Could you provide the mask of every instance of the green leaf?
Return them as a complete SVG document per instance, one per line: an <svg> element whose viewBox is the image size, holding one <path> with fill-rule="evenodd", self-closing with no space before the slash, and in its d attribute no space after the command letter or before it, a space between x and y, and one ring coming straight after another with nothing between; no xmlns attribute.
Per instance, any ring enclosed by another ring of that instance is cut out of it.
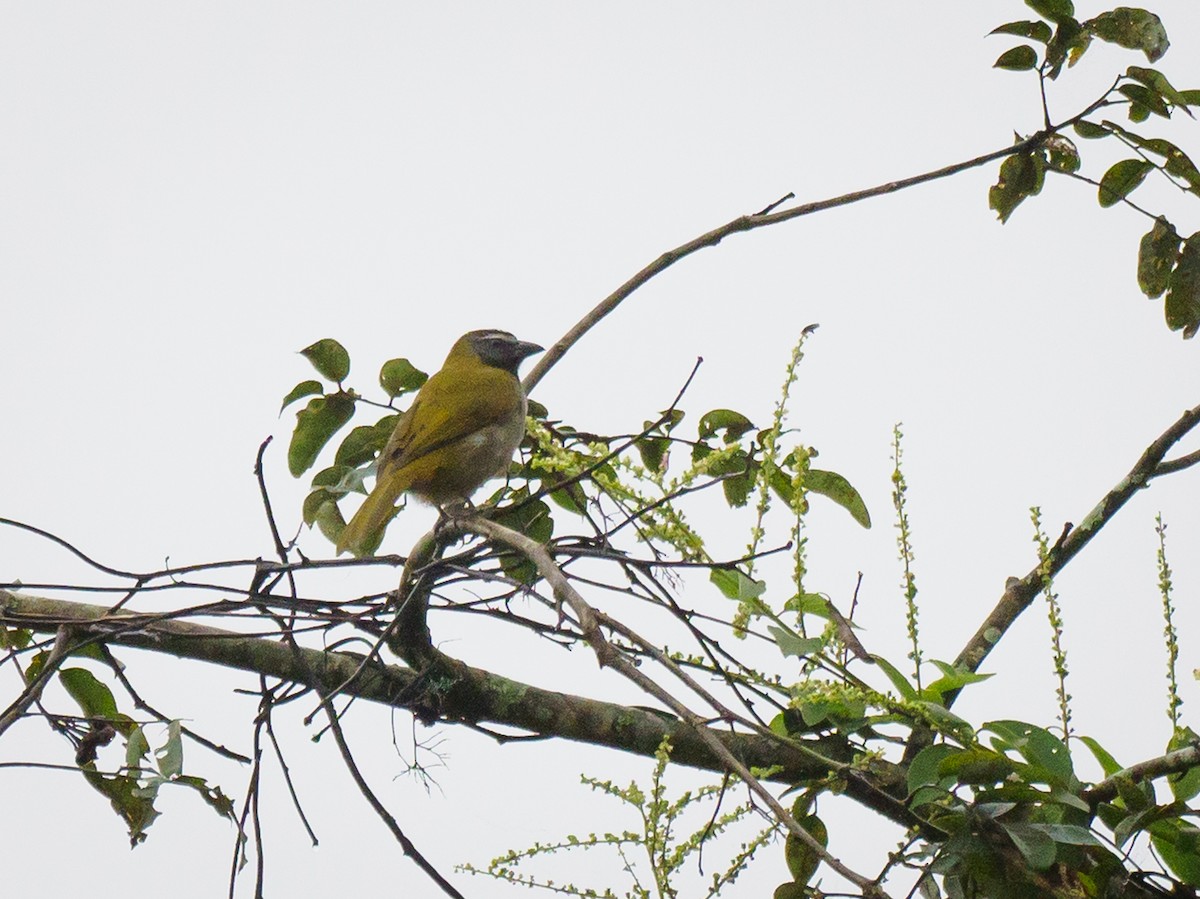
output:
<svg viewBox="0 0 1200 899"><path fill-rule="evenodd" d="M1074 7L1071 0L1026 0L1026 4L1042 17L1056 22L1065 16L1074 16Z"/></svg>
<svg viewBox="0 0 1200 899"><path fill-rule="evenodd" d="M32 641L32 631L25 629L13 629L0 624L0 649L23 649L29 646Z"/></svg>
<svg viewBox="0 0 1200 899"><path fill-rule="evenodd" d="M1086 139L1096 139L1109 136L1111 132L1105 128L1101 126L1086 120L1080 120L1073 125L1073 128L1079 137Z"/></svg>
<svg viewBox="0 0 1200 899"><path fill-rule="evenodd" d="M298 477L310 468L329 439L353 416L354 402L348 393L338 393L311 399L305 408L297 414L297 422L288 451L288 466L293 476Z"/></svg>
<svg viewBox="0 0 1200 899"><path fill-rule="evenodd" d="M1014 210L1023 200L1040 192L1044 181L1044 163L1040 154L1020 153L1008 157L1001 163L998 182L989 189L989 208L996 211L1001 222L1006 222Z"/></svg>
<svg viewBox="0 0 1200 899"><path fill-rule="evenodd" d="M1159 17L1146 9L1123 7L1118 7L1085 22L1085 27L1099 39L1129 49L1142 50L1151 64L1163 56L1169 47L1168 37Z"/></svg>
<svg viewBox="0 0 1200 899"><path fill-rule="evenodd" d="M723 434L723 439L726 444L733 443L755 427L747 417L740 413L729 409L714 409L704 414L698 424L698 435L701 440L707 440L718 434Z"/></svg>
<svg viewBox="0 0 1200 899"><path fill-rule="evenodd" d="M1085 736L1076 738L1090 750L1103 770L1105 777L1111 777L1124 767L1117 762L1109 752L1105 749L1092 737Z"/></svg>
<svg viewBox="0 0 1200 899"><path fill-rule="evenodd" d="M670 438L658 436L645 436L637 439L634 444L645 467L650 471L656 473L664 473L669 463L669 451L671 444Z"/></svg>
<svg viewBox="0 0 1200 899"><path fill-rule="evenodd" d="M1053 135L1047 139L1043 145L1048 154L1048 163L1051 168L1057 171L1067 173L1073 173L1079 170L1081 162L1078 150L1072 141L1061 135Z"/></svg>
<svg viewBox="0 0 1200 899"><path fill-rule="evenodd" d="M1078 825L1046 823L1032 823L1027 826L1044 833L1057 843L1069 845L1092 846L1101 846L1102 844L1088 828ZM1088 808L1085 803L1084 808Z"/></svg>
<svg viewBox="0 0 1200 899"><path fill-rule="evenodd" d="M393 398L418 389L428 380L428 375L415 367L405 358L395 358L384 363L379 374L379 382L381 387L389 396Z"/></svg>
<svg viewBox="0 0 1200 899"><path fill-rule="evenodd" d="M1186 884L1193 887L1200 887L1200 831L1194 826L1177 820L1157 823L1152 830L1151 841L1155 849L1175 875Z"/></svg>
<svg viewBox="0 0 1200 899"><path fill-rule="evenodd" d="M1054 840L1046 833L1028 824L1000 822L1002 826L1033 870L1045 870L1053 864L1057 853L1057 847Z"/></svg>
<svg viewBox="0 0 1200 899"><path fill-rule="evenodd" d="M993 35L1004 34L1023 37L1045 43L1049 41L1052 35L1052 29L1045 22L1039 21L1022 20L1006 23L995 28L989 34Z"/></svg>
<svg viewBox="0 0 1200 899"><path fill-rule="evenodd" d="M937 770L939 777L952 776L961 784L984 785L1000 783L1018 770L1016 763L1001 753L982 748L974 748L960 750L946 756L939 762Z"/></svg>
<svg viewBox="0 0 1200 899"><path fill-rule="evenodd" d="M811 894L805 885L793 881L789 881L778 885L772 893L772 899L807 899Z"/></svg>
<svg viewBox="0 0 1200 899"><path fill-rule="evenodd" d="M1170 103L1187 111L1187 103L1185 97L1173 87L1167 78L1161 73L1154 69L1136 66L1129 66L1126 73L1127 77L1132 78L1156 93Z"/></svg>
<svg viewBox="0 0 1200 899"><path fill-rule="evenodd" d="M1038 56L1036 50L1028 45L1018 45L1000 55L993 64L993 68L1015 71L1022 71L1034 69L1038 63Z"/></svg>
<svg viewBox="0 0 1200 899"><path fill-rule="evenodd" d="M311 520L306 517L306 523L316 525L324 537L332 543L336 544L346 523L335 500L318 503L312 514ZM365 540L362 547L365 554L374 555L382 541L383 529ZM388 516L388 523L394 517L395 511Z"/></svg>
<svg viewBox="0 0 1200 899"><path fill-rule="evenodd" d="M172 719L169 723L167 741L155 753L158 763L158 768L163 777L172 779L182 774L183 758L182 731L180 722Z"/></svg>
<svg viewBox="0 0 1200 899"><path fill-rule="evenodd" d="M1017 751L1032 767L1037 778L1047 783L1071 789L1075 782L1073 764L1068 748L1063 741L1043 728L1019 721L1004 720L985 723L984 728L997 736L1002 744Z"/></svg>
<svg viewBox="0 0 1200 899"><path fill-rule="evenodd" d="M386 444L400 418L399 414L386 416L374 425L363 425L353 428L342 441L335 454L335 466L356 467L374 459Z"/></svg>
<svg viewBox="0 0 1200 899"><path fill-rule="evenodd" d="M1145 110L1164 118L1170 118L1170 109L1166 101L1158 92L1137 84L1126 84L1118 88L1118 92L1128 97L1131 101L1130 118L1134 119L1134 109L1138 109L1139 118L1134 120L1145 120L1140 111Z"/></svg>
<svg viewBox="0 0 1200 899"><path fill-rule="evenodd" d="M1168 327L1172 330L1181 330L1185 339L1192 338L1200 327L1200 232L1196 232L1184 241L1175 269L1171 273L1165 303L1165 316Z"/></svg>
<svg viewBox="0 0 1200 899"><path fill-rule="evenodd" d="M198 793L207 805L214 809L219 815L232 821L236 824L236 816L233 801L217 786L208 784L204 779L194 776L180 775L171 781L172 784L187 787Z"/></svg>
<svg viewBox="0 0 1200 899"><path fill-rule="evenodd" d="M737 569L727 569L713 568L710 573L710 580L727 598L741 602L745 602L758 599L766 590L766 582L752 579Z"/></svg>
<svg viewBox="0 0 1200 899"><path fill-rule="evenodd" d="M336 340L327 337L312 344L300 352L314 367L322 376L329 380L339 383L348 375L350 365L349 352Z"/></svg>
<svg viewBox="0 0 1200 899"><path fill-rule="evenodd" d="M943 672L943 676L925 686L920 695L924 699L945 705L945 697L949 694L960 690L968 685L985 681L993 677L990 673L982 674L953 666L946 663L933 660L934 664Z"/></svg>
<svg viewBox="0 0 1200 899"><path fill-rule="evenodd" d="M901 698L907 700L916 700L919 694L914 685L909 682L905 675L900 672L895 666L881 656L873 655L872 659L886 675L896 689Z"/></svg>
<svg viewBox="0 0 1200 899"><path fill-rule="evenodd" d="M280 410L281 412L289 405L296 400L305 396L323 393L323 386L320 381L312 380L306 380L299 383L284 397Z"/></svg>
<svg viewBox="0 0 1200 899"><path fill-rule="evenodd" d="M338 497L325 488L312 490L305 498L302 505L302 519L305 525L311 527L322 513L324 506L328 504L336 505Z"/></svg>
<svg viewBox="0 0 1200 899"><path fill-rule="evenodd" d="M94 718L103 718L113 722L120 717L113 694L109 688L95 677L89 670L81 668L64 668L59 671L59 680L83 711L85 717Z"/></svg>
<svg viewBox="0 0 1200 899"><path fill-rule="evenodd" d="M796 884L808 884L816 872L821 862L821 857L816 850L789 831L785 840L785 859ZM823 847L828 846L828 835L826 826L816 814L806 814L795 819L798 824Z"/></svg>
<svg viewBox="0 0 1200 899"><path fill-rule="evenodd" d="M94 762L89 762L82 766L84 776L91 786L107 798L115 812L125 821L130 838L131 847L135 847L146 839L148 829L160 813L153 806L153 796L144 796L142 788L134 777L123 775L104 775L94 770Z"/></svg>
<svg viewBox="0 0 1200 899"><path fill-rule="evenodd" d="M517 531L540 543L547 543L553 535L554 524L549 507L543 500L528 501L528 489L522 488L513 494L513 503L496 510L492 517L496 523ZM535 583L539 577L536 566L522 555L507 551L501 555L501 564L507 576L526 585Z"/></svg>
<svg viewBox="0 0 1200 899"><path fill-rule="evenodd" d="M1145 178L1154 167L1151 163L1141 159L1127 159L1116 163L1108 169L1101 179L1099 187L1098 196L1100 206L1106 208L1114 205L1126 197L1143 182Z"/></svg>
<svg viewBox="0 0 1200 899"><path fill-rule="evenodd" d="M1147 297L1155 298L1163 294L1169 287L1171 273L1178 259L1181 240L1174 226L1163 217L1159 217L1150 231L1141 238L1138 257L1137 278L1140 289Z"/></svg>
<svg viewBox="0 0 1200 899"><path fill-rule="evenodd" d="M942 762L950 756L963 751L949 744L939 743L925 747L913 759L907 774L907 791L910 796L919 788L939 784L950 785L954 779L940 773Z"/></svg>
<svg viewBox="0 0 1200 899"><path fill-rule="evenodd" d="M870 515L858 491L842 476L836 473L817 469L809 469L805 476L804 486L808 491L825 496L847 510L858 524L867 529L871 527Z"/></svg>
<svg viewBox="0 0 1200 899"><path fill-rule="evenodd" d="M1167 172L1186 181L1193 192L1200 193L1200 172L1187 155L1178 147L1169 141L1159 138L1145 138L1114 123L1105 121L1105 126L1138 147L1163 158Z"/></svg>
<svg viewBox="0 0 1200 899"><path fill-rule="evenodd" d="M150 749L142 726L135 726L126 738L126 754L125 766L132 771L140 771L143 767L143 761L148 757Z"/></svg>
<svg viewBox="0 0 1200 899"><path fill-rule="evenodd" d="M1200 768L1191 768L1186 771L1168 775L1168 782L1175 800L1186 802L1200 794ZM1181 727L1176 730L1168 744L1168 752L1187 748L1200 743L1200 735L1188 727Z"/></svg>
<svg viewBox="0 0 1200 899"><path fill-rule="evenodd" d="M818 652L824 648L826 642L818 637L802 638L778 626L769 626L767 629L774 639L783 655L803 658Z"/></svg>
<svg viewBox="0 0 1200 899"><path fill-rule="evenodd" d="M1053 36L1047 45L1046 52L1047 74L1049 78L1054 79L1058 77L1064 64L1074 65L1090 45L1091 35L1079 22L1068 14L1057 19L1057 25Z"/></svg>

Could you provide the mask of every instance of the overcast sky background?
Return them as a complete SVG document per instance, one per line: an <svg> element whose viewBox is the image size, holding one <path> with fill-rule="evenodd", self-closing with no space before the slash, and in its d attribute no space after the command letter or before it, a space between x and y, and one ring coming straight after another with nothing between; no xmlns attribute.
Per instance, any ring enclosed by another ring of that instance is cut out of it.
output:
<svg viewBox="0 0 1200 899"><path fill-rule="evenodd" d="M432 372L462 331L498 326L547 345L621 282L665 250L794 190L800 202L830 197L984 154L1041 125L1035 77L989 68L1014 39L984 36L996 24L1030 15L1020 1L885 3L253 3L0 3L0 291L4 304L5 452L0 514L51 530L106 563L132 570L272 553L251 468L261 439L276 434L266 460L276 511L290 532L306 487L285 472L291 413L276 417L281 396L311 371L295 351L324 336L338 337L352 351L352 383L369 387L381 362L402 354ZM1137 240L1150 223L1128 208L1097 209L1094 188L1054 178L1002 228L986 205L995 166L733 239L684 261L634 295L555 368L534 394L555 416L597 431L631 430L669 402L699 355L706 360L684 405L693 415L730 405L766 424L791 348L804 325L819 321L797 384L792 424L862 491L877 524L868 532L819 499L810 520L811 588L848 602L857 570L865 573L860 615L869 648L900 661L906 649L890 508L890 428L903 420L926 653L952 659L1012 576L1033 566L1028 506L1041 504L1050 533L1082 517L1182 410L1200 402L1196 347L1169 333L1134 281ZM1186 718L1197 700L1200 491L1195 470L1158 483L1135 500L1060 580L1078 732L1095 735L1126 764L1159 753L1168 736L1152 516L1163 510L1176 572ZM374 787L440 870L569 833L635 828L632 816L578 787L578 773L646 781L648 762L571 744L496 744L459 728L436 729L449 759L432 794L400 773L387 710L358 705L346 726ZM224 895L233 831L189 795L163 796L164 817L131 855L121 823L76 775L5 768L0 834L11 893L98 879L125 892L165 886L182 896ZM327 739L313 746L299 722L311 704L279 713L295 778L322 845L309 849L272 765L264 777L269 893L304 897L333 890L436 896L365 806ZM251 677L123 652L150 701L212 737L247 752L254 699L230 693ZM452 620L436 636L459 658L542 686L640 701L582 651L567 654ZM974 721L1017 716L1052 724L1055 708L1044 609L1024 617L985 668L1001 674L967 694L958 709ZM42 540L0 531L0 580L97 583L97 577ZM1097 45L1050 95L1055 118L1073 115L1142 55ZM1160 66L1179 88L1200 87L1200 15L1193 0L1154 0L1174 44ZM32 722L5 738L0 758L70 762L70 748ZM875 865L899 834L880 827L835 835L834 851L852 864ZM1198 208L1152 178L1135 199L1193 232ZM240 799L246 771L189 748L186 765ZM787 875L777 848L730 895L763 896ZM391 587L392 573L308 582L338 598ZM1200 160L1200 128L1156 119L1139 130L1174 140ZM618 866L569 859L573 880L620 887ZM433 516L417 509L395 527L388 546L402 552ZM1080 141L1091 177L1119 158L1114 148ZM736 554L746 522L709 521ZM468 896L506 895L487 881L454 877ZM686 601L724 609L712 588L692 586ZM303 534L307 554L330 553L320 535ZM704 780L679 771L677 789Z"/></svg>

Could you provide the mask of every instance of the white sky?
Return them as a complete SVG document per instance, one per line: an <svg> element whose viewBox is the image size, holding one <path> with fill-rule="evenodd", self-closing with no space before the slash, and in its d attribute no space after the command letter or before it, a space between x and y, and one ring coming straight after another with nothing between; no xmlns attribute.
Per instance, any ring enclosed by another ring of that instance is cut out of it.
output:
<svg viewBox="0 0 1200 899"><path fill-rule="evenodd" d="M981 2L661 4L2 3L0 13L0 294L4 299L5 466L0 513L53 531L105 562L130 569L272 553L251 469L259 441L275 433L268 474L280 520L294 523L305 488L287 476L283 455L292 417L276 418L280 396L310 372L295 350L332 335L351 349L354 383L368 385L382 360L402 354L431 371L463 330L498 326L547 345L609 291L663 251L792 191L804 202L900 178L997 149L1041 123L1034 77L989 68L1015 40L983 37L994 25L1029 14L1021 2ZM1093 188L1054 178L1002 228L986 206L997 166L734 239L687 260L637 293L554 370L534 395L557 416L593 430L629 430L669 402L698 354L706 359L685 406L693 415L729 404L765 424L791 347L803 325L821 323L801 372L792 422L865 496L877 526L866 533L819 499L811 519L811 587L847 601L857 570L865 572L861 616L869 648L902 659L905 640L890 512L890 427L902 419L927 654L951 659L1004 588L1033 564L1027 507L1041 503L1050 532L1082 517L1180 411L1200 401L1195 347L1170 334L1133 279L1137 240L1150 223L1129 209L1098 210ZM1185 675L1198 665L1197 473L1161 482L1136 500L1061 579L1078 731L1096 736L1126 763L1159 753L1167 737L1152 515L1161 509L1169 523ZM360 705L348 728L374 786L440 869L570 833L635 826L614 804L591 802L577 775L645 779L648 763L575 745L497 745L457 728L437 731L451 757L432 796L399 774L386 711ZM169 797L146 845L129 855L122 827L96 795L71 774L4 770L0 835L13 894L68 874L144 890L175 879L179 896L223 895L233 834L191 797ZM266 789L268 891L297 897L337 889L423 897L437 893L400 854L352 786L329 739L313 747L297 722L309 707L279 713L302 795L322 842L308 849L272 766ZM245 752L254 701L229 692L250 678L124 653L152 702ZM1024 618L985 668L1002 674L967 695L959 710L975 720L1020 716L1050 724L1055 710L1043 610ZM438 636L460 658L553 688L632 698L583 652L556 653L450 622ZM95 580L61 552L20 533L0 532L1 580ZM1160 66L1179 88L1200 87L1200 16L1192 0L1155 0L1174 45ZM1097 46L1050 96L1055 117L1072 115L1141 55ZM70 760L68 747L29 724L0 750L0 759ZM1189 233L1200 227L1195 205L1150 182L1135 197ZM187 768L240 797L245 772L190 750ZM763 895L785 876L775 849L730 895ZM1142 133L1170 135L1200 160L1197 125L1152 121ZM340 597L390 586L386 574L312 584ZM895 835L865 846L833 845L852 864L875 865ZM1116 151L1082 142L1086 173L1098 178ZM575 862L572 877L618 886L617 871ZM397 552L429 523L426 510L388 538ZM457 877L468 896L503 895L498 886ZM745 539L742 520L719 536L735 552ZM304 535L306 553L328 553L319 536ZM1185 716L1199 697L1188 675ZM697 588L688 600L723 608Z"/></svg>

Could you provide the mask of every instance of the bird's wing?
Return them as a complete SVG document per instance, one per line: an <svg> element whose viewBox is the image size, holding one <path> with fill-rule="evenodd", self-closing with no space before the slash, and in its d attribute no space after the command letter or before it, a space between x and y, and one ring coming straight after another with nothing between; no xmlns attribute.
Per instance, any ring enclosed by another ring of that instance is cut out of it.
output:
<svg viewBox="0 0 1200 899"><path fill-rule="evenodd" d="M433 376L400 421L380 456L377 473L379 483L425 456L462 439L485 427L508 420L520 405L521 394L510 373L492 367L472 366L465 369L443 369Z"/></svg>
<svg viewBox="0 0 1200 899"><path fill-rule="evenodd" d="M349 550L356 556L370 555L374 550L383 526L394 511L395 503L421 474L419 461L485 427L507 419L520 407L521 394L511 374L493 367L445 368L433 375L401 418L379 457L375 486L342 532L337 542L337 554Z"/></svg>

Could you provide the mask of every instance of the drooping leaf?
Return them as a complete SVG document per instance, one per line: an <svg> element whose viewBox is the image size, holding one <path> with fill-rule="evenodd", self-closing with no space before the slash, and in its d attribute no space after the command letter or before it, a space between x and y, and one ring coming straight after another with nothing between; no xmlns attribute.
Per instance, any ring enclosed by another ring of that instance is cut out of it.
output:
<svg viewBox="0 0 1200 899"><path fill-rule="evenodd" d="M1044 163L1040 154L1024 152L1007 157L1001 164L998 182L989 189L989 207L995 211L1002 222L1006 222L1014 210L1023 200L1040 192L1044 181Z"/></svg>
<svg viewBox="0 0 1200 899"><path fill-rule="evenodd" d="M797 884L808 884L816 872L821 862L821 857L814 848L789 831L785 840L785 857L789 870ZM819 843L823 848L828 846L828 835L825 823L816 815L812 813L795 818L796 823Z"/></svg>
<svg viewBox="0 0 1200 899"><path fill-rule="evenodd" d="M919 752L910 765L907 776L907 790L910 795L920 788L935 785L952 785L954 778L941 771L941 763L950 756L960 752L959 748L946 743L938 743L926 747Z"/></svg>
<svg viewBox="0 0 1200 899"><path fill-rule="evenodd" d="M1018 45L1001 54L993 64L994 68L1016 71L1022 71L1034 69L1038 63L1038 56L1036 50L1028 45Z"/></svg>
<svg viewBox="0 0 1200 899"><path fill-rule="evenodd" d="M670 438L650 435L637 438L634 444L644 465L649 471L657 473L665 472L669 462Z"/></svg>
<svg viewBox="0 0 1200 899"><path fill-rule="evenodd" d="M418 389L428 380L428 375L414 366L405 358L395 358L384 363L379 374L379 382L381 387L389 396L393 398Z"/></svg>
<svg viewBox="0 0 1200 899"><path fill-rule="evenodd" d="M1186 884L1193 887L1200 887L1200 828L1176 819L1157 823L1152 829L1151 841L1155 849L1175 875Z"/></svg>
<svg viewBox="0 0 1200 899"><path fill-rule="evenodd" d="M155 753L158 764L158 768L163 777L170 779L177 777L182 773L183 763L183 749L181 723L177 720L172 720L168 726L168 734L166 742Z"/></svg>
<svg viewBox="0 0 1200 899"><path fill-rule="evenodd" d="M1140 289L1150 298L1155 298L1163 294L1169 287L1171 274L1179 255L1181 240L1174 226L1163 217L1159 217L1150 231L1141 238L1138 257L1137 278Z"/></svg>
<svg viewBox="0 0 1200 899"><path fill-rule="evenodd" d="M288 451L289 471L297 478L310 468L329 439L354 415L354 400L347 393L337 393L311 399L305 408L297 414L297 421Z"/></svg>
<svg viewBox="0 0 1200 899"><path fill-rule="evenodd" d="M146 839L148 829L160 813L153 806L154 795L147 796L135 777L123 775L104 775L95 770L94 761L82 766L84 776L91 786L107 798L115 812L125 821L130 838L131 847L135 847Z"/></svg>
<svg viewBox="0 0 1200 899"><path fill-rule="evenodd" d="M350 360L348 352L336 339L326 338L317 341L299 352L307 359L322 376L331 381L339 383L347 377L350 367Z"/></svg>
<svg viewBox="0 0 1200 899"><path fill-rule="evenodd" d="M1050 79L1056 79L1060 73L1064 64L1074 65L1085 52L1091 42L1091 34L1073 16L1065 15L1059 17L1051 40L1047 43L1046 52L1047 74Z"/></svg>
<svg viewBox="0 0 1200 899"><path fill-rule="evenodd" d="M860 493L842 476L833 472L816 469L809 469L805 476L805 487L811 492L827 497L848 511L856 522L868 530L872 526L869 513Z"/></svg>
<svg viewBox="0 0 1200 899"><path fill-rule="evenodd" d="M1142 50L1151 64L1158 61L1168 49L1169 41L1161 20L1157 15L1145 9L1125 7L1117 7L1088 20L1085 24L1089 31L1100 39L1128 49Z"/></svg>
<svg viewBox="0 0 1200 899"><path fill-rule="evenodd" d="M1001 822L1002 826L1033 870L1045 870L1053 864L1057 853L1057 847L1054 840L1046 833L1029 824Z"/></svg>
<svg viewBox="0 0 1200 899"><path fill-rule="evenodd" d="M283 399L280 409L281 413L289 404L305 396L323 393L323 385L318 380L305 380L297 384Z"/></svg>
<svg viewBox="0 0 1200 899"><path fill-rule="evenodd" d="M1165 316L1168 327L1172 330L1181 330L1185 340L1193 337L1200 328L1200 232L1196 232L1184 241L1175 269L1171 273L1165 303Z"/></svg>
<svg viewBox="0 0 1200 899"><path fill-rule="evenodd" d="M1176 800L1186 802L1200 795L1200 768L1193 767L1186 771L1173 774L1168 776L1168 782ZM1174 751L1188 748L1200 742L1200 736L1195 731L1188 727L1179 727L1168 743L1167 751Z"/></svg>
<svg viewBox="0 0 1200 899"><path fill-rule="evenodd" d="M208 784L204 779L195 776L181 775L171 780L172 784L189 788L196 792L217 814L232 821L236 824L237 822L233 801L223 793L219 786Z"/></svg>
<svg viewBox="0 0 1200 899"><path fill-rule="evenodd" d="M540 543L547 543L553 535L554 524L549 507L543 500L528 501L528 490L524 487L513 493L513 503L497 509L493 516L495 522L520 533ZM501 555L501 564L506 574L511 578L524 584L534 584L539 576L535 565L523 556L513 552L506 552Z"/></svg>
<svg viewBox="0 0 1200 899"><path fill-rule="evenodd" d="M1107 170L1101 179L1098 194L1099 206L1106 208L1114 205L1122 200L1142 183L1154 166L1144 159L1127 159L1116 163Z"/></svg>

